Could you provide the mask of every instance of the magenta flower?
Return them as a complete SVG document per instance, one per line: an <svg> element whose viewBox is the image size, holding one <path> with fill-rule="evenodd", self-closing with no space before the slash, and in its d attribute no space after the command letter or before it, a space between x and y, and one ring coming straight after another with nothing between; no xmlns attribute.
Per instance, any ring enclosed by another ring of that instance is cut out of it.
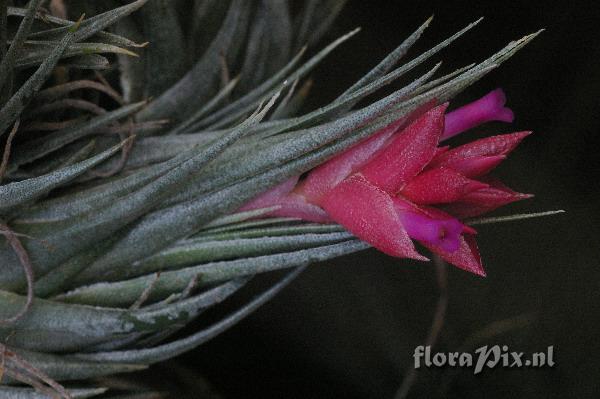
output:
<svg viewBox="0 0 600 399"><path fill-rule="evenodd" d="M481 124L490 121L497 121L512 122L514 119L513 111L505 107L506 97L502 89L496 89L485 96L446 115L444 132L442 135L441 140L447 139Z"/></svg>
<svg viewBox="0 0 600 399"><path fill-rule="evenodd" d="M531 132L520 132L484 138L452 149L438 146L440 141L485 122L495 120L508 122L513 120L512 111L504 106L506 100L503 91L498 88L477 101L446 114L447 103L434 107L430 104L391 124L309 172L301 182L296 176L245 204L242 211L275 205L281 206L270 215L292 217L315 222L337 222L359 238L385 253L396 257L428 260L415 249L414 240L454 265L479 275L485 275L474 237L476 231L460 220L464 218L480 215L512 202L531 197L511 190L487 175Z"/></svg>

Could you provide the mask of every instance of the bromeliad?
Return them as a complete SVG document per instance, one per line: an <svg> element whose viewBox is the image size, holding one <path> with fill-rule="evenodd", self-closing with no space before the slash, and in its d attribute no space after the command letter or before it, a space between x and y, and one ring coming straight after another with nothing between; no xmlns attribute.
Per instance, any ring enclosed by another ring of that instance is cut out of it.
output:
<svg viewBox="0 0 600 399"><path fill-rule="evenodd" d="M531 197L511 190L487 175L531 132L520 132L488 137L451 149L447 146L439 146L440 142L487 121L512 122L513 112L504 106L506 100L502 89L496 89L479 100L446 114L447 103L426 110L420 109L380 130L370 137L312 170L302 179L296 176L275 187L243 206L242 211L279 205L270 215L292 217L315 222L337 222L359 238L385 253L395 257L428 260L415 249L413 239L453 265L479 275L485 274L474 238L476 231L461 220L488 212L508 203Z"/></svg>
<svg viewBox="0 0 600 399"><path fill-rule="evenodd" d="M483 275L470 217L524 197L487 177L527 133L491 137L452 149L439 142L489 120L512 121L512 114L500 89L470 105L446 114L445 103L503 63L540 33L511 42L486 60L433 79L440 64L423 73L416 70L477 25L479 19L408 61L402 60L432 20L425 21L402 43L332 102L300 114L309 91L312 71L326 57L336 57L335 49L358 33L357 28L316 51L312 50L345 1L199 1L135 0L117 2L17 0L0 2L0 36L6 51L0 52L0 258L0 328L2 367L10 386L0 385L0 398L75 397L103 396L104 388L70 391L54 381L84 381L143 368L190 350L226 330L277 294L308 264L347 255L373 246L392 256L425 260L413 243L420 243L461 268ZM189 336L171 339L171 334L236 293L253 275L294 268L279 282ZM247 220L270 213L324 224L320 225L277 219ZM373 97L393 81L399 85L383 97ZM547 212L503 218L507 220L557 213ZM251 212L231 213L260 193L264 193L242 207ZM34 385L40 392L19 386L18 382ZM142 47L143 57L130 57Z"/></svg>

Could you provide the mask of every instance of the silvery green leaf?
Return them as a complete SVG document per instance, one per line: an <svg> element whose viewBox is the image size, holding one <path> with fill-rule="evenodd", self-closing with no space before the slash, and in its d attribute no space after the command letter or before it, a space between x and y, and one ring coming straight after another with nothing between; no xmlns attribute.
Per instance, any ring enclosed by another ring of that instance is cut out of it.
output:
<svg viewBox="0 0 600 399"><path fill-rule="evenodd" d="M73 42L75 32L68 32L34 73L3 106L0 110L0 136L4 134L7 128L16 120L23 110L29 103L35 94L45 82L58 62L63 53L69 45Z"/></svg>
<svg viewBox="0 0 600 399"><path fill-rule="evenodd" d="M465 223L472 225L478 225L500 223L540 217L550 216L566 212L563 210L554 210L550 211L529 213L510 215L504 216L488 217L474 218L466 220Z"/></svg>
<svg viewBox="0 0 600 399"><path fill-rule="evenodd" d="M246 285L251 277L233 278L222 284L191 297L175 302L156 307L143 307L138 310L130 310L129 313L134 318L141 331L148 330L152 332L159 332L166 328L177 326L184 325L192 320L205 310L222 302ZM149 292L151 297L153 287L151 287ZM141 327L145 323L149 325Z"/></svg>
<svg viewBox="0 0 600 399"><path fill-rule="evenodd" d="M269 60L267 60L267 76L272 76L285 65L292 54L293 37L292 24L290 18L289 2L274 0L263 0L263 4L266 9L268 17L267 22L268 29L271 34L269 37Z"/></svg>
<svg viewBox="0 0 600 399"><path fill-rule="evenodd" d="M22 358L51 378L57 381L76 380L95 378L102 376L139 371L147 367L142 364L111 364L110 362L102 363L82 360L65 354L53 354L29 351L18 348L9 348Z"/></svg>
<svg viewBox="0 0 600 399"><path fill-rule="evenodd" d="M74 165L59 169L49 174L34 178L4 185L0 185L0 214L4 214L13 209L40 197L46 194L51 190L71 180L97 165L113 155L123 147L123 143L108 150L85 161L80 162Z"/></svg>
<svg viewBox="0 0 600 399"><path fill-rule="evenodd" d="M17 32L14 37L10 46L0 61L0 90L5 86L15 64L16 59L30 31L36 14L41 4L41 0L33 0L29 2L28 7L20 24ZM0 135L5 128L0 127ZM2 46L5 46L6 41L2 41Z"/></svg>
<svg viewBox="0 0 600 399"><path fill-rule="evenodd" d="M110 309L85 306L70 305L44 300L37 298L33 303L31 308L25 316L11 326L0 327L0 336L3 340L10 336L11 346L40 352L55 351L71 351L80 349L90 345L115 339L135 331L134 320L130 320L123 311ZM0 315L4 318L10 317L22 308L26 298L6 291L0 291Z"/></svg>
<svg viewBox="0 0 600 399"><path fill-rule="evenodd" d="M226 18L221 29L211 45L191 69L176 83L154 100L149 105L139 116L139 120L158 119L167 118L177 122L185 119L193 107L203 103L215 94L220 75L220 58L224 55L228 61L237 57L237 51L243 39L249 18L251 2L240 0L233 0Z"/></svg>
<svg viewBox="0 0 600 399"><path fill-rule="evenodd" d="M348 240L339 243L294 251L262 256L209 263L161 273L157 279L154 274L111 283L100 283L82 287L58 296L57 300L73 303L94 304L103 303L111 306L128 305L134 302L152 283L151 299L155 300L165 298L171 294L183 291L192 280L196 281L198 286L204 286L229 280L233 278L300 266L337 257L368 248L368 245L356 240Z"/></svg>
<svg viewBox="0 0 600 399"><path fill-rule="evenodd" d="M143 32L145 40L150 43L145 50L144 56L145 60L145 66L146 96L153 97L160 95L174 84L185 74L188 65L185 55L185 50L184 32L178 20L175 9L172 5L173 0L154 0L147 3L140 11L140 17L143 22Z"/></svg>
<svg viewBox="0 0 600 399"><path fill-rule="evenodd" d="M78 354L77 357L88 360L133 363L141 362L151 364L171 358L190 350L206 342L227 329L236 324L271 299L299 275L303 268L300 268L290 273L280 281L248 303L218 322L188 337L162 345L150 348L97 353L89 354Z"/></svg>
<svg viewBox="0 0 600 399"><path fill-rule="evenodd" d="M304 223L293 225L288 224L284 225L269 226L274 223L276 223L267 218L259 220L268 226L265 227L260 228L261 224L255 222L251 223L241 223L219 229L211 229L193 236L190 240L194 242L214 241L261 237L265 236L272 237L307 234L330 233L341 232L345 231L342 226L335 224L308 224ZM284 219L281 223L289 223L289 219Z"/></svg>
<svg viewBox="0 0 600 399"><path fill-rule="evenodd" d="M204 229L208 229L231 225L240 223L250 219L254 219L267 214L271 212L280 208L281 207L276 205L271 207L256 209L248 211L238 212L216 218L211 221L204 226Z"/></svg>
<svg viewBox="0 0 600 399"><path fill-rule="evenodd" d="M447 82L456 77L473 68L476 64L473 63L442 76L423 84L421 87L417 88L414 94L416 95L424 93Z"/></svg>
<svg viewBox="0 0 600 399"><path fill-rule="evenodd" d="M268 135L273 135L294 129L299 129L320 123L324 121L335 119L333 117L347 111L362 99L390 83L402 75L418 65L419 62L407 64L380 78L362 87L347 95L341 97L328 105L302 116L288 120L278 126L268 130ZM401 89L398 94L403 93L407 96L416 91L421 86L425 84L435 73L441 64L439 62L428 72Z"/></svg>
<svg viewBox="0 0 600 399"><path fill-rule="evenodd" d="M429 23L430 19L374 68L334 101L330 104L304 116L293 119L270 130L270 134L276 134L294 128L299 128L308 123L315 123L350 109L355 104L363 98L397 79L427 60L478 24L481 20L477 20L437 45L406 64L399 67L390 73L386 73L406 52L417 39ZM418 88L408 86L412 92L416 92Z"/></svg>
<svg viewBox="0 0 600 399"><path fill-rule="evenodd" d="M143 260L133 263L129 268L113 270L109 273L101 274L101 279L111 281L132 277L159 271L163 272L187 266L230 259L239 259L293 251L337 243L352 238L351 234L344 232L333 232L335 233L315 234L307 233L299 235L292 235L276 237L265 236L261 237L232 239L228 240L204 241L186 240Z"/></svg>
<svg viewBox="0 0 600 399"><path fill-rule="evenodd" d="M105 57L98 54L91 54L89 55L84 55L76 56L68 58L62 60L61 65L80 70L105 70L110 68L110 64L109 60Z"/></svg>
<svg viewBox="0 0 600 399"><path fill-rule="evenodd" d="M97 142L93 139L88 141L78 141L64 147L60 154L50 158L41 160L30 165L26 168L13 170L7 176L13 180L22 180L40 176L46 174L50 173L55 170L68 166L94 156L93 152ZM107 145L107 149L113 147Z"/></svg>
<svg viewBox="0 0 600 399"><path fill-rule="evenodd" d="M291 118L293 115L297 115L303 106L308 96L313 84L313 80L308 79L301 85L299 89L292 93L291 91L288 93L292 95L287 98L285 103L284 103L274 111L271 117L271 121L275 121L281 119Z"/></svg>
<svg viewBox="0 0 600 399"><path fill-rule="evenodd" d="M168 171L178 166L193 156L197 151L194 144L186 140L183 135L181 146L177 143L178 155L164 162L123 177L117 177L104 183L85 190L62 196L58 198L42 202L37 205L26 210L20 216L18 223L23 224L33 224L50 220L54 221L63 220L90 212L99 207L104 207L131 192L137 190L163 175ZM163 139L148 138L148 146L143 145L144 139L139 143L142 150L162 145ZM175 145L174 141L180 138L176 136L168 139L165 145ZM144 159L145 154L139 154L140 158ZM162 156L159 149L158 157ZM134 146L134 154L136 154Z"/></svg>
<svg viewBox="0 0 600 399"><path fill-rule="evenodd" d="M335 102L341 102L349 97L357 97L346 107L349 109L360 100L361 96L355 95L359 92L364 91L368 88L377 88L395 80L433 56L478 24L482 20L479 19L464 28L416 58L387 74L384 72L394 60L403 55L402 50L406 51L418 38L423 29L427 26L429 20L423 25L410 37L379 64L375 68L362 78L349 90L340 96ZM374 89L366 90L369 92Z"/></svg>
<svg viewBox="0 0 600 399"><path fill-rule="evenodd" d="M222 104L238 83L240 77L236 77L226 84L211 100L194 112L185 120L169 131L167 134L171 135L194 131L196 123L209 113L213 111ZM202 132L201 137L207 136L207 132Z"/></svg>
<svg viewBox="0 0 600 399"><path fill-rule="evenodd" d="M204 235L218 234L223 232L227 232L241 230L246 228L251 229L257 227L288 225L293 225L302 223L302 220L297 218L279 217L271 217L267 218L254 220L228 225L216 227L210 227L210 223L201 228L198 233L192 236L192 238L198 238L206 236Z"/></svg>
<svg viewBox="0 0 600 399"><path fill-rule="evenodd" d="M0 3L0 43L7 43L8 37L8 30L7 28L8 24L7 13L8 9L6 0L1 0ZM6 45L2 45L0 48L0 57L4 58L7 50ZM5 95L0 95L0 103L4 103ZM3 87L0 85L0 89Z"/></svg>
<svg viewBox="0 0 600 399"><path fill-rule="evenodd" d="M17 167L36 160L73 142L87 136L94 134L100 129L121 119L131 115L137 112L145 106L147 102L141 102L124 106L108 113L94 117L86 121L80 123L49 134L43 137L28 141L17 147L14 155L11 159L12 168Z"/></svg>
<svg viewBox="0 0 600 399"><path fill-rule="evenodd" d="M47 395L43 393L39 393L32 388L10 387L4 386L0 388L0 396L4 399L48 399ZM67 389L73 399L84 399L98 396L106 392L107 388L92 388L88 389Z"/></svg>
<svg viewBox="0 0 600 399"><path fill-rule="evenodd" d="M294 25L296 33L296 48L306 45L311 45L317 42L327 30L343 7L347 0L309 0L302 3L304 4L301 12L296 18Z"/></svg>
<svg viewBox="0 0 600 399"><path fill-rule="evenodd" d="M144 392L130 393L124 393L106 396L103 396L102 399L166 399L167 392L143 391Z"/></svg>
<svg viewBox="0 0 600 399"><path fill-rule="evenodd" d="M384 75L402 58L420 37L424 31L429 25L433 18L434 17L430 17L414 32L395 49L391 52L378 64L343 93L340 97L342 97L352 92L377 79Z"/></svg>
<svg viewBox="0 0 600 399"><path fill-rule="evenodd" d="M253 19L253 23L249 28L247 44L240 74L241 82L235 91L242 94L246 93L258 85L266 74L269 41L268 37L272 33L267 31L267 20L266 10L263 5L263 2L258 1L258 6Z"/></svg>
<svg viewBox="0 0 600 399"><path fill-rule="evenodd" d="M194 0L192 9L190 11L191 15L188 42L188 50L191 59L195 60L200 58L213 41L214 38L222 27L222 23L226 16L231 4L231 0Z"/></svg>
<svg viewBox="0 0 600 399"><path fill-rule="evenodd" d="M147 212L181 186L189 183L189 177L197 173L206 165L247 132L249 127L259 122L272 106L276 99L275 95L266 106L260 109L236 129L211 143L207 148L181 163L147 185L106 207L92 212L92 217L87 215L55 223L51 226L37 226L42 228L49 227L44 233L40 232L35 236L45 239L44 243L53 247L55 251L50 251L40 242L27 242L26 247L33 262L37 275L43 275L59 264L95 242L104 239L113 234L120 228L135 220ZM5 266L5 270L0 276L0 287L19 287L23 282L20 264L11 248L6 246L0 248L0 256ZM138 250L130 248L127 256L133 260L139 259ZM115 248L120 252L120 245L127 241L122 239ZM114 253L110 250L107 254L108 260ZM168 245L169 241L165 239L163 243Z"/></svg>
<svg viewBox="0 0 600 399"><path fill-rule="evenodd" d="M214 129L229 125L247 113L266 97L268 97L278 90L278 85L285 81L290 83L307 75L317 64L337 47L360 31L361 30L357 28L334 41L320 51L293 72L289 73L299 58L304 52L304 48L300 50L296 57L292 60L274 76L243 97L209 116L200 122L201 126Z"/></svg>
<svg viewBox="0 0 600 399"><path fill-rule="evenodd" d="M246 279L238 279L225 283L177 303L168 304L156 309L147 309L132 310L69 304L37 298L26 315L10 327L0 327L0 336L3 340L10 336L12 346L32 351L63 352L83 350L95 345L111 342L144 333L154 333L181 323L187 323L202 310L219 303L245 285ZM26 298L6 291L0 291L0 315L4 318L15 313L22 306Z"/></svg>
<svg viewBox="0 0 600 399"><path fill-rule="evenodd" d="M39 64L45 60L58 43L51 41L26 41L23 49L20 53L14 65L20 68L33 66ZM137 54L124 48L109 44L99 43L73 43L66 48L62 55L62 58L95 54L107 53L120 54L137 57Z"/></svg>
<svg viewBox="0 0 600 399"><path fill-rule="evenodd" d="M186 152L191 148L195 148L199 151L217 138L223 135L219 132L218 134L206 133L179 135L157 136L136 138L135 144L128 156L125 169L135 169L171 160L178 155ZM100 148L106 148L114 144L116 138L108 137L99 137L98 140ZM111 160L102 165L101 170L111 170L118 160Z"/></svg>
<svg viewBox="0 0 600 399"><path fill-rule="evenodd" d="M104 31L101 31L90 37L96 38L103 43L110 44L121 47L140 47L141 45L125 37ZM59 18L53 15L45 13L43 15L37 12L35 18L44 22L48 22L60 26L71 26L74 22L65 19ZM19 16L23 17L27 14L27 9L16 7L7 7L7 14L10 16ZM35 31L34 36L46 39L41 31ZM56 35L56 31L49 31L52 32L52 36L60 37L60 35Z"/></svg>
<svg viewBox="0 0 600 399"><path fill-rule="evenodd" d="M74 42L79 42L85 40L94 35L99 33L108 27L114 24L121 19L137 10L145 4L149 0L137 0L120 7L113 9L101 14L83 20L74 38ZM70 22L64 26L45 31L42 31L29 35L29 38L37 38L42 37L49 41L60 37L71 29L74 23Z"/></svg>
<svg viewBox="0 0 600 399"><path fill-rule="evenodd" d="M137 102L144 99L145 87L145 47L135 50L141 54L139 58L130 57L121 55L117 56L120 72L119 77L120 83L123 93L123 97L126 102ZM139 42L143 42L143 46L150 44L146 42L141 31L141 27L136 24L134 18L125 18L118 21L114 26L114 32L120 35L128 37Z"/></svg>
<svg viewBox="0 0 600 399"><path fill-rule="evenodd" d="M240 71L241 82L235 90L239 93L246 93L279 71L287 62L291 48L291 26L287 1L261 0L258 5L248 37L248 43L244 60Z"/></svg>

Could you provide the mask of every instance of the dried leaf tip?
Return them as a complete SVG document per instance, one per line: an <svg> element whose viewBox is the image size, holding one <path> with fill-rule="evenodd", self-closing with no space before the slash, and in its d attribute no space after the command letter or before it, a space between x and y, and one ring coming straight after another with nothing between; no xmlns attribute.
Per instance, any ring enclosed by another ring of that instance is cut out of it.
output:
<svg viewBox="0 0 600 399"><path fill-rule="evenodd" d="M74 24L68 29L70 33L72 33L76 32L79 28L81 24L85 17L85 13L83 14L82 14L76 22L75 24Z"/></svg>

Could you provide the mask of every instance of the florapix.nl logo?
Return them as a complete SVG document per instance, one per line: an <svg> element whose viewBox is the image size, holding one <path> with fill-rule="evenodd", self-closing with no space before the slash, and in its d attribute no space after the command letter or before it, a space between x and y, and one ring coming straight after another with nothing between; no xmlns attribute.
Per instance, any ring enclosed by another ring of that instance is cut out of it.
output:
<svg viewBox="0 0 600 399"><path fill-rule="evenodd" d="M555 365L554 356L554 346L548 346L545 351L528 354L524 352L510 351L507 345L495 345L491 346L485 346L478 348L472 352L440 352L432 353L430 346L420 346L416 347L413 355L415 369L436 367L452 367L473 368L473 373L478 374L482 372L484 368L492 369L496 367L515 368L531 368L552 367Z"/></svg>

